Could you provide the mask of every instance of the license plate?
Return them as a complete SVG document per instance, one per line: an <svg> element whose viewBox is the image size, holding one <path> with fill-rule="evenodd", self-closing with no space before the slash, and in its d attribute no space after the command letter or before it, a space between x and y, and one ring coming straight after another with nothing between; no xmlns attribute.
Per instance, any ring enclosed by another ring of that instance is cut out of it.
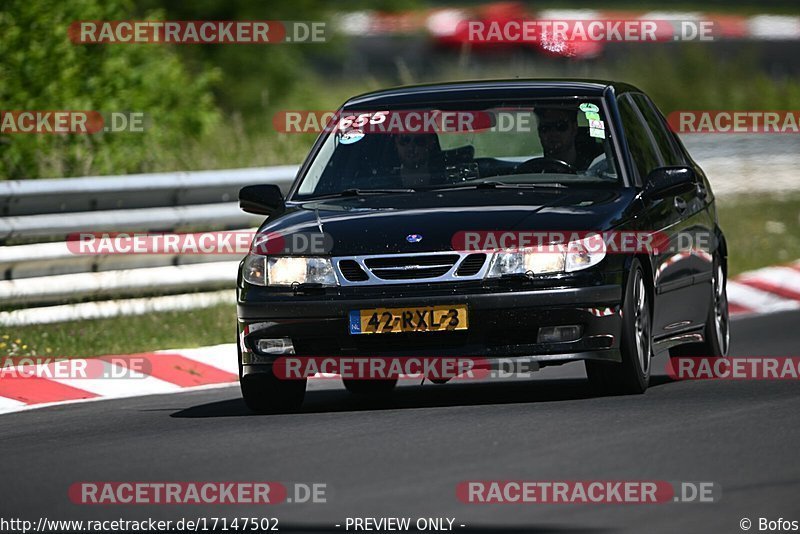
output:
<svg viewBox="0 0 800 534"><path fill-rule="evenodd" d="M466 330L468 326L467 305L443 305L441 306L406 308L383 308L363 310L351 310L349 316L349 326L351 334L365 334L411 332L428 332Z"/></svg>

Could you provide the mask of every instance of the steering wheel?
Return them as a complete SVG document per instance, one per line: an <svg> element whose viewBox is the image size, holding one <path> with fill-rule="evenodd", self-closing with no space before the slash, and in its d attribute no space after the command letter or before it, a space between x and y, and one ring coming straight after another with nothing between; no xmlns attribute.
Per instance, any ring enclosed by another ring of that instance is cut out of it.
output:
<svg viewBox="0 0 800 534"><path fill-rule="evenodd" d="M577 170L571 165L563 160L547 157L537 157L526 161L517 166L514 171L515 174L541 174L547 172L566 174L577 174Z"/></svg>

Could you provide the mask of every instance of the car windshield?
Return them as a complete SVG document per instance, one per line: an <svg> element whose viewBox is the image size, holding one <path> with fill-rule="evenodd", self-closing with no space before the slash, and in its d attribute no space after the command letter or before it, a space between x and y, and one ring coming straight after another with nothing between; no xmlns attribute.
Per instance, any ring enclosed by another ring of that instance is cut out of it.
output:
<svg viewBox="0 0 800 534"><path fill-rule="evenodd" d="M450 104L445 108L434 105L408 108L343 110L339 114L303 177L294 198L300 200L325 196L405 193L430 190L492 186L534 187L538 184L552 186L588 183L619 183L617 165L611 139L612 133L600 98L550 98L525 102L470 102L471 106Z"/></svg>

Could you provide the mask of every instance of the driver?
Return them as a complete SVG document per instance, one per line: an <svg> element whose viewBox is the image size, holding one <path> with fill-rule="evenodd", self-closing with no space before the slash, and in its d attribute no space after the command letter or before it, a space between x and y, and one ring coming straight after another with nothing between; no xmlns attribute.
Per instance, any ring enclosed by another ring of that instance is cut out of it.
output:
<svg viewBox="0 0 800 534"><path fill-rule="evenodd" d="M576 139L578 132L577 112L563 108L537 108L535 112L538 124L538 132L543 151L543 157L563 161L575 169L583 171L589 167L593 160L589 155L579 153L576 147Z"/></svg>
<svg viewBox="0 0 800 534"><path fill-rule="evenodd" d="M396 171L400 177L402 187L415 187L431 185L444 182L444 164L442 154L437 135L433 133L405 134L394 135L394 145L400 164Z"/></svg>

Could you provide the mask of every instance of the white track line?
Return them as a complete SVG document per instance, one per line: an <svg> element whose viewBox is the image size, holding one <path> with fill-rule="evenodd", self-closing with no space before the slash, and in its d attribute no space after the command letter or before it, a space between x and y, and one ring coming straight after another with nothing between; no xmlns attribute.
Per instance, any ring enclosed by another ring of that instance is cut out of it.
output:
<svg viewBox="0 0 800 534"><path fill-rule="evenodd" d="M10 404L6 409L3 404L6 400L12 403L19 402L12 399L0 397L0 414L34 410L47 407L58 406L70 404L79 404L107 400L110 398L106 397L95 397L84 399L77 399L73 400L34 404L25 404L14 406ZM212 384L179 388L178 390L159 393L153 393L150 395L170 395L176 393L180 393L216 389L228 388L238 384L234 382L232 383ZM137 394L135 395L129 395L126 397L137 397L142 395ZM115 397L119 399L125 397Z"/></svg>
<svg viewBox="0 0 800 534"><path fill-rule="evenodd" d="M742 275L737 279L742 281L753 280L760 280L774 285L778 287L785 288L794 292L800 294L800 271L790 267L770 267Z"/></svg>
<svg viewBox="0 0 800 534"><path fill-rule="evenodd" d="M14 399L4 397L0 397L0 414L18 411L25 409L29 406L25 403Z"/></svg>
<svg viewBox="0 0 800 534"><path fill-rule="evenodd" d="M783 298L777 295L733 281L728 281L727 286L728 299L731 302L742 306L757 313L770 313L778 311L785 311L800 308L800 301L796 301Z"/></svg>
<svg viewBox="0 0 800 534"><path fill-rule="evenodd" d="M147 376L140 378L56 378L51 380L71 387L92 393L101 397L112 398L164 393L178 392L185 389L177 385L151 376ZM108 368L112 368L112 364L106 364ZM121 366L113 366L122 370Z"/></svg>
<svg viewBox="0 0 800 534"><path fill-rule="evenodd" d="M167 350L156 351L155 353L176 354L203 364L211 366L238 376L238 363L235 343L227 343L225 344L189 349Z"/></svg>

